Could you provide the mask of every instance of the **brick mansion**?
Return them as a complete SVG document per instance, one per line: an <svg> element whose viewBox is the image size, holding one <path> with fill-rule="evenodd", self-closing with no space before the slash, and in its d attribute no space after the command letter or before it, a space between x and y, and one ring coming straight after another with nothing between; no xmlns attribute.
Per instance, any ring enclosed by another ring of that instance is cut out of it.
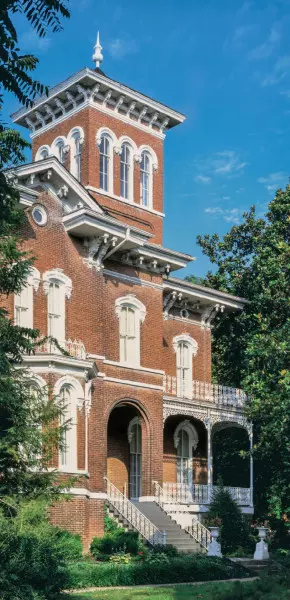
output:
<svg viewBox="0 0 290 600"><path fill-rule="evenodd" d="M165 539L167 519L178 523L184 535L183 544L207 547L209 533L202 524L216 482L213 451L215 434L226 436L229 427L243 428L251 448L252 430L243 413L245 394L239 390L211 383L211 328L218 313L242 311L246 300L184 280L174 273L190 264L192 256L163 246L164 203L163 198L163 147L166 134L184 121L185 115L107 76L101 68L102 50L98 35L93 57L95 68L84 68L49 90L48 95L37 98L32 108L22 108L12 116L14 122L29 129L32 141L32 162L13 169L12 176L19 190L26 223L23 244L36 258L25 288L14 297L11 308L16 325L38 328L41 336L56 338L67 353L61 353L54 343L47 340L37 347L35 354L22 357L35 390L50 386L65 405L64 419L71 419L63 449L55 456L54 467L62 473L77 475L77 483L70 490L70 500L58 503L52 511L53 522L81 535L87 549L93 536L103 534L105 504L117 520L140 532L148 541ZM240 487L230 481L226 483L245 514L253 512L253 461L248 459L248 482ZM168 526L168 541L175 543L174 536Z"/></svg>

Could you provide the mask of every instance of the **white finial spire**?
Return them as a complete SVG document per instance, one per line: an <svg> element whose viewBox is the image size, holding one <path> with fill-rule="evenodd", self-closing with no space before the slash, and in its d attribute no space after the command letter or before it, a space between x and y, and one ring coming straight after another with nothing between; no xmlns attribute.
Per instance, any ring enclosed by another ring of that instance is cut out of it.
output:
<svg viewBox="0 0 290 600"><path fill-rule="evenodd" d="M103 59L102 51L102 47L100 43L99 35L99 31L98 30L96 43L94 47L94 53L92 57L96 64L96 67L99 68L101 63Z"/></svg>

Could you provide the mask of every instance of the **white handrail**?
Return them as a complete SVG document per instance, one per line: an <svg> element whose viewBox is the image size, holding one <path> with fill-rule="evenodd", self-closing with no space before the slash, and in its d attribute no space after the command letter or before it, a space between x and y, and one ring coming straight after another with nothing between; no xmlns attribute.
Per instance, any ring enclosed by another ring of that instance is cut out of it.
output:
<svg viewBox="0 0 290 600"><path fill-rule="evenodd" d="M86 360L87 355L84 343L78 340L66 339L68 340L58 340L59 347L68 352L71 357L82 360ZM36 354L61 354L60 350L53 341L49 338L37 339L37 343L34 349Z"/></svg>
<svg viewBox="0 0 290 600"><path fill-rule="evenodd" d="M240 389L216 384L208 383L204 381L193 380L191 386L185 385L178 385L177 377L166 375L164 375L163 382L164 393L175 396L184 397L188 399L196 399L200 401L208 402L220 405L227 405L239 407L243 407L247 401L247 397L244 391Z"/></svg>
<svg viewBox="0 0 290 600"><path fill-rule="evenodd" d="M109 502L118 512L121 515L126 519L131 526L141 534L143 538L147 540L153 546L157 544L166 545L166 532L162 532L129 500L122 493L107 477L103 477L107 483L107 493Z"/></svg>
<svg viewBox="0 0 290 600"><path fill-rule="evenodd" d="M187 526L183 529L186 531L202 546L207 549L211 540L211 533L196 517L192 517L192 522L190 526ZM153 483L155 488L155 502L169 515L171 514L166 505L169 504L173 504L178 505L179 503L164 490L158 483L159 482L154 481Z"/></svg>

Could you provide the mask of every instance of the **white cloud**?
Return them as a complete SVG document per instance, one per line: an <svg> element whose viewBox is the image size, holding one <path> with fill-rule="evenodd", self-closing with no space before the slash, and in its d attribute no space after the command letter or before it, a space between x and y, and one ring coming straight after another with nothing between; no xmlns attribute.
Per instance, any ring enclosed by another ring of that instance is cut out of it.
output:
<svg viewBox="0 0 290 600"><path fill-rule="evenodd" d="M251 60L262 60L272 55L275 50L281 39L281 34L275 26L273 26L270 32L267 41L257 46L249 52L248 57Z"/></svg>
<svg viewBox="0 0 290 600"><path fill-rule="evenodd" d="M19 46L21 51L30 52L39 52L43 53L47 51L51 45L51 39L48 37L40 38L35 31L32 29L24 32L19 36Z"/></svg>
<svg viewBox="0 0 290 600"><path fill-rule="evenodd" d="M275 85L281 82L289 72L290 68L290 56L285 55L281 57L277 60L275 65L273 71L262 78L261 83L262 87L270 86Z"/></svg>
<svg viewBox="0 0 290 600"><path fill-rule="evenodd" d="M209 214L213 216L222 218L225 221L229 223L238 224L241 222L241 218L244 211L242 209L236 208L229 209L225 209L221 207L207 207L209 208L205 208L205 213Z"/></svg>
<svg viewBox="0 0 290 600"><path fill-rule="evenodd" d="M265 187L270 194L271 194L277 190L284 183L287 176L284 172L274 172L265 177L259 177L257 181L265 186Z"/></svg>
<svg viewBox="0 0 290 600"><path fill-rule="evenodd" d="M209 184L211 181L211 177L202 175L198 175L195 177L195 181L198 183Z"/></svg>
<svg viewBox="0 0 290 600"><path fill-rule="evenodd" d="M138 52L138 48L137 44L134 39L122 38L117 38L110 41L109 47L109 51L112 57L116 59L123 59L126 55L131 54Z"/></svg>

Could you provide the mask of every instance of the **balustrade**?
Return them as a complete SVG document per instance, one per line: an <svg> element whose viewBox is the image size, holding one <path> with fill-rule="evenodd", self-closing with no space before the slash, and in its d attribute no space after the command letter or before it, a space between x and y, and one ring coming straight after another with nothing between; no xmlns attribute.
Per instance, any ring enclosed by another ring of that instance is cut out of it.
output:
<svg viewBox="0 0 290 600"><path fill-rule="evenodd" d="M209 504L211 501L212 495L217 486L194 484L190 485L175 483L168 483L163 483L163 503L169 503L198 504ZM228 490L232 497L239 505L246 506L250 506L250 488L228 487L223 488Z"/></svg>
<svg viewBox="0 0 290 600"><path fill-rule="evenodd" d="M86 350L84 345L82 341L69 339L67 340L58 340L58 344L60 348L69 353L70 356L77 359L85 360L87 356ZM61 350L57 346L51 339L45 338L42 340L40 339L35 347L35 354L61 354Z"/></svg>
<svg viewBox="0 0 290 600"><path fill-rule="evenodd" d="M243 407L247 399L247 397L244 391L240 389L216 384L209 383L202 381L192 380L192 386L188 394L188 386L183 386L184 390L181 396L182 397L220 405L229 406ZM175 396L177 396L177 378L169 375L164 375L163 385L164 393Z"/></svg>

